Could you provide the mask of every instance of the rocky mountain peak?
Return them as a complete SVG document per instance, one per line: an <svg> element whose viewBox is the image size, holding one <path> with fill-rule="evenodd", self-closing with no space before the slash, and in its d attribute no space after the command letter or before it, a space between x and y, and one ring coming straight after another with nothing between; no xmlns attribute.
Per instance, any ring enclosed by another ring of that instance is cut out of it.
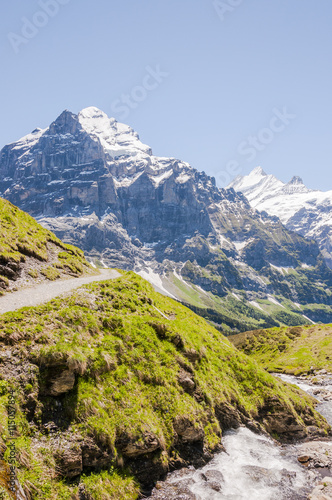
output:
<svg viewBox="0 0 332 500"><path fill-rule="evenodd" d="M150 147L143 143L136 132L129 126L118 122L96 107L90 106L76 114L66 109L44 130L39 129L16 142L3 148L0 161L0 193L35 216L61 216L71 214L77 216L94 212L101 217L110 208L118 215L123 209L122 204L129 204L123 200L124 192L130 190L131 196L143 192L146 204L153 200L157 204L156 189L162 193L160 198L172 204L192 204L192 208L198 203L197 197L210 197L213 191L213 196L222 197L215 185L215 181L204 173L195 171L189 164L173 158L154 156ZM133 231L143 224L143 219L139 224L135 222ZM144 234L148 233L148 228L144 228Z"/></svg>
<svg viewBox="0 0 332 500"><path fill-rule="evenodd" d="M284 194L301 193L309 193L311 190L306 187L303 182L302 178L298 176L293 176L291 180L285 185L282 191Z"/></svg>
<svg viewBox="0 0 332 500"><path fill-rule="evenodd" d="M314 239L318 242L328 265L332 268L332 219L331 215L332 199L332 191L328 191L324 192L307 188L303 182L302 178L298 176L293 176L291 180L286 184L272 176L262 177L258 168L246 176L239 176L231 183L229 187L233 187L235 191L243 193L249 201L252 207L265 212L272 216L277 216L289 229L297 232L311 240Z"/></svg>
<svg viewBox="0 0 332 500"><path fill-rule="evenodd" d="M246 176L238 176L229 184L228 188L233 188L237 192L243 193L251 203L263 199L268 198L283 187L284 183L271 174L267 174L259 165Z"/></svg>
<svg viewBox="0 0 332 500"><path fill-rule="evenodd" d="M252 170L249 175L250 177L259 176L267 176L266 172L265 172L261 166L258 166Z"/></svg>
<svg viewBox="0 0 332 500"><path fill-rule="evenodd" d="M295 185L304 184L302 178L298 176L293 176L291 180L289 181L288 185Z"/></svg>
<svg viewBox="0 0 332 500"><path fill-rule="evenodd" d="M120 156L136 156L138 157L151 156L152 152L151 148L141 142L137 133L129 126L118 122L113 118L109 118L106 113L95 107L91 106L84 109L78 114L78 120L86 132L95 139L99 141L109 158L116 158Z"/></svg>
<svg viewBox="0 0 332 500"><path fill-rule="evenodd" d="M64 110L56 119L54 122L52 122L48 130L49 134L55 135L58 134L63 134L68 133L75 134L78 127L80 128L77 115L76 115L68 110Z"/></svg>

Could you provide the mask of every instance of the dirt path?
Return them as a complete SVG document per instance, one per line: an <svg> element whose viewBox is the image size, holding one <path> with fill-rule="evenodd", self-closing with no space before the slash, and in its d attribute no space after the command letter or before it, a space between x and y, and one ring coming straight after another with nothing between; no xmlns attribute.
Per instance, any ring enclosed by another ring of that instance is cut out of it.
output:
<svg viewBox="0 0 332 500"><path fill-rule="evenodd" d="M23 307L30 306L35 306L48 301L62 294L70 291L83 285L98 281L117 278L121 276L117 271L110 269L100 269L100 275L90 276L79 278L73 278L66 280L61 280L53 282L45 283L13 292L0 297L0 314L11 311L14 311Z"/></svg>

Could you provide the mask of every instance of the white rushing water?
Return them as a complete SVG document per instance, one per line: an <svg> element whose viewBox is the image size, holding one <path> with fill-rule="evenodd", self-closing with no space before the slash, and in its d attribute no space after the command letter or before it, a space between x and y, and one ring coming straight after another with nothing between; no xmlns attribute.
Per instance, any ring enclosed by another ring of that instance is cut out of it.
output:
<svg viewBox="0 0 332 500"><path fill-rule="evenodd" d="M317 473L300 465L297 459L297 445L287 445L282 446L266 436L258 435L246 428L242 427L225 433L223 440L225 451L216 455L212 461L202 468L196 470L192 467L171 473L164 484L162 491L154 491L152 498L158 500L260 500L306 500L313 487L317 482ZM296 385L306 392L316 397L320 402L317 409L332 426L332 377L323 377L321 384L314 384L307 380L288 375L277 375L284 381ZM329 395L326 399L324 393Z"/></svg>
<svg viewBox="0 0 332 500"><path fill-rule="evenodd" d="M294 500L306 497L310 480L308 473L299 464L295 459L287 455L285 449L277 445L271 440L264 436L260 436L245 428L241 428L235 431L228 432L224 437L223 442L226 452L219 454L205 467L194 473L193 478L196 483L189 488L200 500L275 500L285 499ZM208 477L211 470L222 472L223 478L220 492L214 490L210 485L212 481L206 481L203 476Z"/></svg>
<svg viewBox="0 0 332 500"><path fill-rule="evenodd" d="M332 426L332 402L330 398L325 399L323 396L325 391L332 393L332 379L330 375L325 376L322 381L324 383L319 383L313 384L306 380L290 375L278 374L278 377L284 381L296 385L303 390L309 394L315 397L320 403L315 409L324 416L328 423Z"/></svg>

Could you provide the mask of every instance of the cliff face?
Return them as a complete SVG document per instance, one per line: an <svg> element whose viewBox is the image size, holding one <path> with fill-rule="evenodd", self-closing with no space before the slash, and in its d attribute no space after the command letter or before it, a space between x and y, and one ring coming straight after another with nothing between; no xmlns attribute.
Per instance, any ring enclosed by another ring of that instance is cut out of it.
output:
<svg viewBox="0 0 332 500"><path fill-rule="evenodd" d="M98 217L104 216L106 212L115 214L118 220L132 236L136 236L143 242L171 239L195 230L207 235L213 229L206 208L211 202L229 198L229 194L222 194L215 186L211 178L194 170L187 164L171 158L157 158L152 155L151 150L140 142L136 133L128 127L106 118L104 114L93 108L88 108L77 116L65 110L47 130L38 129L16 143L6 146L1 153L0 171L1 175L0 190L11 201L35 216L59 217L65 215L79 216L95 212ZM105 119L109 128L103 131L100 127L105 127Z"/></svg>
<svg viewBox="0 0 332 500"><path fill-rule="evenodd" d="M4 147L0 155L0 194L31 214L65 241L79 245L91 259L99 259L108 265L137 271L161 289L188 303L217 311L224 328L244 325L244 319L250 317L251 324L246 323L245 328L265 327L283 324L296 324L309 321L303 314L303 305L314 304L308 308L314 315L313 321L328 317L332 320L330 287L332 283L332 273L327 268L316 244L286 229L278 219L256 212L241 193L237 193L232 189L218 189L213 178L192 168L189 164L173 158L156 157L131 128L112 119L96 108L87 108L77 115L65 110L46 130L37 129L17 142Z"/></svg>

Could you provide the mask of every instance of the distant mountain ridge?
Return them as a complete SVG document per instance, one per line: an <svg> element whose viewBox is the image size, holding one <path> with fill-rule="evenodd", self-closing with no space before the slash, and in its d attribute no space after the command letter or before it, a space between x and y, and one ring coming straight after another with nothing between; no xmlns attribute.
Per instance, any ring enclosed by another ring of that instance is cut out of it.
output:
<svg viewBox="0 0 332 500"><path fill-rule="evenodd" d="M273 175L267 175L261 167L257 167L248 176L239 176L231 182L228 188L232 188L237 192L243 193L249 201L252 207L266 212L270 215L279 217L289 230L293 230L306 237L317 241L328 265L332 268L332 190L324 192L307 188L300 177L295 176L287 184L282 182Z"/></svg>
<svg viewBox="0 0 332 500"><path fill-rule="evenodd" d="M317 245L286 229L279 220L254 210L242 193L216 187L215 179L177 159L154 156L150 147L141 142L137 133L128 126L117 122L95 107L88 107L76 115L66 110L46 129L38 129L16 142L5 146L0 153L0 194L32 215L64 241L82 247L91 261L99 260L105 265L134 270L150 281L162 291L189 304L223 329L245 329L332 320L332 273L327 267ZM271 190L276 181L270 178Z"/></svg>

